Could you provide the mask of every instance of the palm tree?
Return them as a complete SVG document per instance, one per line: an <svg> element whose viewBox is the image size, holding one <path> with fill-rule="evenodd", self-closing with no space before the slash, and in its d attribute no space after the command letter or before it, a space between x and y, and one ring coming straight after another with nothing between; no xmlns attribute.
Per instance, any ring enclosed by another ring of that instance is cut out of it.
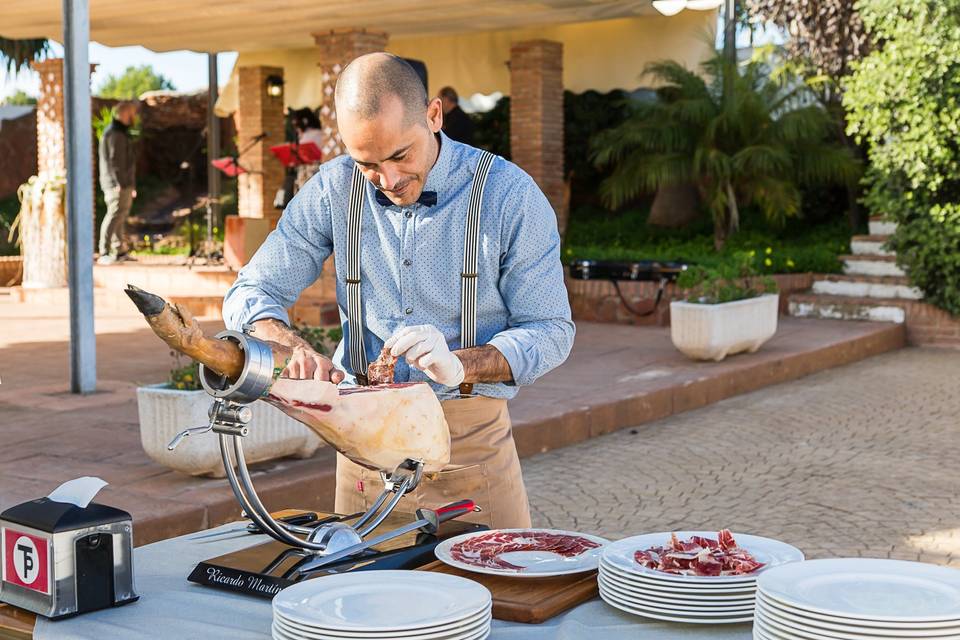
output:
<svg viewBox="0 0 960 640"><path fill-rule="evenodd" d="M24 39L16 40L0 37L0 62L4 62L8 72L17 72L31 62L39 60L50 52L49 40L43 39Z"/></svg>
<svg viewBox="0 0 960 640"><path fill-rule="evenodd" d="M601 195L608 206L615 208L643 193L654 192L662 186L694 184L714 221L714 244L718 251L739 225L740 210L743 205L756 205L769 220L777 221L800 214L802 186L856 181L860 168L850 151L830 140L832 120L824 110L809 100L804 84L771 74L767 63L752 61L741 68L719 55L703 63L703 77L670 60L649 65L644 72L662 81L656 100L636 105L630 117L618 127L600 133L594 140L594 160L601 166L613 166L613 173L601 184Z"/></svg>

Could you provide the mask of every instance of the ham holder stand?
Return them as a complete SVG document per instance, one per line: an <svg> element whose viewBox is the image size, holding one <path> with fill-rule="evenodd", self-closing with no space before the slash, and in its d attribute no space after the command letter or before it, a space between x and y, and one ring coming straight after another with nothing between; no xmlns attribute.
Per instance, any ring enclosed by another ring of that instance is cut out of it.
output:
<svg viewBox="0 0 960 640"><path fill-rule="evenodd" d="M202 562L192 572L189 581L270 598L281 589L303 579L353 570L415 568L431 561L433 549L442 539L486 527L454 521L441 529L440 524L475 510L474 502L465 500L435 510L419 509L411 522L409 514L393 513L404 496L417 488L423 475L424 461L408 458L391 473L380 472L385 488L367 511L348 524L349 516L274 518L257 495L245 459L242 441L249 431L253 412L247 405L263 397L273 383L274 369L273 355L268 345L250 335L250 327L244 327L244 332L222 331L215 338L236 343L245 355L242 373L233 382L200 363L199 376L202 387L212 398L208 425L189 429L179 433L167 447L172 451L184 438L212 431L218 434L222 459L228 482L244 513L253 522L243 530L252 534L262 533L272 538L271 542ZM385 522L395 527L378 535L370 535ZM218 533L194 538L213 537L216 542Z"/></svg>

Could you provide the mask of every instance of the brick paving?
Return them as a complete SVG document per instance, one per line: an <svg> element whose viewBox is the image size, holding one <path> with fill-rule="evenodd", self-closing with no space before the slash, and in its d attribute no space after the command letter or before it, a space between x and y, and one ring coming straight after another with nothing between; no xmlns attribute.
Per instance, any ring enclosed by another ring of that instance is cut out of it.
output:
<svg viewBox="0 0 960 640"><path fill-rule="evenodd" d="M102 501L131 511L135 519L135 542L140 544L220 524L238 517L239 508L225 480L189 477L159 466L146 457L140 444L135 386L162 381L172 362L167 349L145 326L130 305L103 305L97 307L98 393L83 398L67 393L68 365L67 320L64 302L54 297L46 304L0 302L0 509L45 494L62 481L84 475L99 475L112 484L103 491ZM904 339L900 329L877 324L783 318L777 336L756 354L734 356L721 363L693 363L672 348L668 329L579 323L575 350L566 364L525 390L509 404L522 457L575 443L631 425L698 408L730 396L900 347ZM334 469L332 452L324 447L310 460L283 459L254 466L257 487L265 503L273 507L332 508ZM215 331L221 323L208 322L205 330Z"/></svg>
<svg viewBox="0 0 960 640"><path fill-rule="evenodd" d="M959 359L956 351L911 347L726 400L716 404L523 460L535 525L580 530L618 538L638 533L682 529L715 529L720 527L778 538L800 547L810 557L886 557L960 566L960 426Z"/></svg>

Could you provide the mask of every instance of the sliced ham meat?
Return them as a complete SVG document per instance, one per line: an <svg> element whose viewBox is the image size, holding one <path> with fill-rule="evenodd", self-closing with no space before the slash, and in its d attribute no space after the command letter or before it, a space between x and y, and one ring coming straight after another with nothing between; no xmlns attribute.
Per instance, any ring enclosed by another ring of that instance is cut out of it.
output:
<svg viewBox="0 0 960 640"><path fill-rule="evenodd" d="M368 365L367 376L370 385L377 385L392 384L394 381L394 372L398 357L392 355L388 349L384 348L381 352L376 360Z"/></svg>
<svg viewBox="0 0 960 640"><path fill-rule="evenodd" d="M457 561L479 567L521 572L524 568L508 562L500 557L506 553L522 551L547 551L567 557L574 557L601 545L597 542L580 536L559 534L536 530L520 532L495 531L471 537L452 546L450 550L451 556Z"/></svg>
<svg viewBox="0 0 960 640"><path fill-rule="evenodd" d="M699 536L692 536L688 541L681 541L675 534L671 534L671 542L667 545L636 551L634 555L635 562L647 568L677 575L706 576L725 576L750 574L763 567L764 563L759 562L748 552L738 546L731 532L725 529L718 532L717 540Z"/></svg>

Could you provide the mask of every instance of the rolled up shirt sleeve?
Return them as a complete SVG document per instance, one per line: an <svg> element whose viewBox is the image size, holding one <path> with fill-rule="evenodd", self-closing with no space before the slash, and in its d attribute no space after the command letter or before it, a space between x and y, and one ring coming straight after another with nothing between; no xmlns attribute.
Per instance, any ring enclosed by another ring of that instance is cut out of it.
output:
<svg viewBox="0 0 960 640"><path fill-rule="evenodd" d="M532 179L526 176L523 204L515 212L505 215L502 231L501 245L503 249L499 285L500 292L508 311L508 327L492 337L489 343L501 352L509 364L515 385L528 385L565 361L571 350L575 334L560 256L560 242L556 216L548 200Z"/></svg>
<svg viewBox="0 0 960 640"><path fill-rule="evenodd" d="M324 262L333 250L329 203L322 181L317 177L308 182L289 203L275 230L271 232L248 264L241 269L235 282L226 294L223 305L224 324L230 329L239 330L246 324L269 318L277 319L289 325L287 309L295 303L303 290L309 286L319 277Z"/></svg>

